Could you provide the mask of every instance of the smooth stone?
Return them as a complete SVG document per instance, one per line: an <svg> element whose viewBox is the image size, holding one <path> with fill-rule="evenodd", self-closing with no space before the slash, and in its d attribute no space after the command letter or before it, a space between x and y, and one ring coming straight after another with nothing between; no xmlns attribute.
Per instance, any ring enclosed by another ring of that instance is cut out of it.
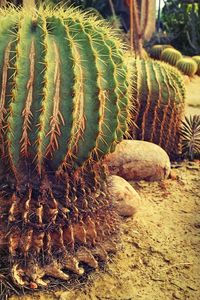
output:
<svg viewBox="0 0 200 300"><path fill-rule="evenodd" d="M107 156L104 161L107 165L111 175L118 175L129 181L137 181L141 180L154 181L160 181L165 179L169 177L171 167L170 166L170 160L168 154L159 146L150 142L135 140L125 140L118 144L115 151Z"/></svg>
<svg viewBox="0 0 200 300"><path fill-rule="evenodd" d="M130 217L134 215L137 212L141 202L141 198L139 195L131 185L124 179L116 175L112 175L108 177L108 190L112 198L113 204L117 212L120 216L126 217Z"/></svg>

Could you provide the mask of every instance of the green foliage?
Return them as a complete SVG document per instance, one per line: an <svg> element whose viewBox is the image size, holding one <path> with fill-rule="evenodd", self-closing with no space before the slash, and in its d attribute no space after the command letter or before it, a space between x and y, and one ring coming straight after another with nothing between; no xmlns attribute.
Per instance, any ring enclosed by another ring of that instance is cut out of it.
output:
<svg viewBox="0 0 200 300"><path fill-rule="evenodd" d="M190 54L192 55L200 53L200 1L193 1L193 3L189 3L189 1L171 0L167 0L164 7L162 11L162 21L165 29L170 38L172 44L176 48L180 50L187 55Z"/></svg>
<svg viewBox="0 0 200 300"><path fill-rule="evenodd" d="M137 111L136 115L133 115L133 120L137 126L132 130L131 134L134 138L152 142L161 146L172 158L179 153L179 131L184 108L185 92L185 87L181 73L175 68L165 63L152 60L136 60L132 62L132 66L136 73L135 78L138 78L133 84L133 98L134 106L137 105Z"/></svg>
<svg viewBox="0 0 200 300"><path fill-rule="evenodd" d="M99 21L92 17L85 16L73 9L65 11L61 9L55 11L39 9L33 18L32 13L25 10L17 11L9 9L0 11L0 85L1 93L0 104L2 108L0 116L1 160L7 159L12 170L15 174L27 163L39 172L47 165L54 171L66 166L73 169L83 166L88 161L99 160L102 156L113 150L117 142L121 140L127 129L129 89L129 72L123 60L122 46L118 38L114 36L110 29L105 26L103 21Z"/></svg>
<svg viewBox="0 0 200 300"><path fill-rule="evenodd" d="M182 54L177 50L172 48L168 48L164 49L161 53L160 59L164 61L165 62L169 63L170 65L175 66L178 60L182 58Z"/></svg>
<svg viewBox="0 0 200 300"><path fill-rule="evenodd" d="M181 58L181 59L177 61L176 66L182 73L189 76L193 76L196 73L197 69L197 64L192 58L184 57L186 58Z"/></svg>

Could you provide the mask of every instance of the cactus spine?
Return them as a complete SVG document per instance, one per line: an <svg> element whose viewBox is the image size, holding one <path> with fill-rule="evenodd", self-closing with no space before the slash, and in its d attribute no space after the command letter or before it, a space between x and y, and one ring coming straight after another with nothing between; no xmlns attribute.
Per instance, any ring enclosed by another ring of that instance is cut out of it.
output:
<svg viewBox="0 0 200 300"><path fill-rule="evenodd" d="M132 129L131 134L134 138L149 141L160 145L172 157L179 152L179 130L184 106L185 90L181 74L173 67L163 63L151 60L146 61L142 60L136 60L132 62L132 68L136 71L136 80L133 87L133 100L135 105L137 105L137 114L133 116L133 121L137 124L137 129Z"/></svg>
<svg viewBox="0 0 200 300"><path fill-rule="evenodd" d="M33 14L24 9L19 11L10 8L0 11L0 109L0 164L3 171L0 180L0 211L3 216L0 222L1 248L5 246L13 260L11 274L16 284L28 286L32 281L37 285L48 285L43 279L44 274L64 279L70 278L62 269L70 270L81 275L84 271L79 265L80 260L95 268L99 265L95 257L105 260L108 252L113 250L112 237L118 232L118 219L109 200L106 187L106 172L98 163L104 155L114 150L116 143L121 140L128 128L129 110L130 76L123 59L123 50L120 42L105 25L103 21L98 21L93 17L84 16L76 10L70 9L65 11L61 9L53 11L41 8ZM26 267L22 262L26 258ZM37 274L36 270L42 270Z"/></svg>
<svg viewBox="0 0 200 300"><path fill-rule="evenodd" d="M177 61L176 66L182 73L191 77L192 76L196 73L197 69L197 64L192 58L184 57L186 58L181 58L181 59Z"/></svg>
<svg viewBox="0 0 200 300"><path fill-rule="evenodd" d="M200 56L193 56L192 58L197 64L197 69L196 74L200 76Z"/></svg>
<svg viewBox="0 0 200 300"><path fill-rule="evenodd" d="M161 54L160 59L165 62L171 64L169 65L175 66L178 60L182 58L182 54L177 50L172 48L166 48L168 49L164 49Z"/></svg>

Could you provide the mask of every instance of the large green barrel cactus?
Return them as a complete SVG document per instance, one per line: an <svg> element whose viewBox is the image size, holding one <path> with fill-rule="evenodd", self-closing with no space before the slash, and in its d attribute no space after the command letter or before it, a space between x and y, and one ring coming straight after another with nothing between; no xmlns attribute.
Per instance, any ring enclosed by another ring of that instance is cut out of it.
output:
<svg viewBox="0 0 200 300"><path fill-rule="evenodd" d="M171 64L169 65L175 66L178 60L182 58L182 54L177 50L172 48L167 48L163 50L160 56L160 59L165 62Z"/></svg>
<svg viewBox="0 0 200 300"><path fill-rule="evenodd" d="M48 285L43 279L45 274L63 279L70 277L61 270L69 270L82 275L84 271L78 262L83 262L95 268L98 266L97 258L106 260L107 252L112 251L114 246L112 242L118 230L118 219L110 203L106 187L105 169L99 165L100 158L114 149L117 142L121 140L127 129L130 84L129 73L123 59L123 49L119 40L103 22L72 9L55 11L40 9L33 13L26 10L9 9L0 11L0 169L0 249L5 248L11 258L11 274L16 283L22 285Z"/></svg>
<svg viewBox="0 0 200 300"><path fill-rule="evenodd" d="M149 141L159 145L173 158L179 151L179 132L184 106L185 90L181 74L177 69L164 63L151 60L146 61L142 60L135 60L131 62L133 70L138 74L134 77L138 79L134 82L133 89L133 100L135 105L137 105L137 113L132 117L136 125L130 132L134 138Z"/></svg>
<svg viewBox="0 0 200 300"><path fill-rule="evenodd" d="M176 66L182 73L191 77L192 76L196 73L197 69L197 64L193 59L188 57L184 57L177 61Z"/></svg>

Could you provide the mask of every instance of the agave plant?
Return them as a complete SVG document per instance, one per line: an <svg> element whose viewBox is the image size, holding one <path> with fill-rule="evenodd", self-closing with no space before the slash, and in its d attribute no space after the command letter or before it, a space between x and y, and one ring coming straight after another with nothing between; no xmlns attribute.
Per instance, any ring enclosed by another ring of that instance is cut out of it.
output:
<svg viewBox="0 0 200 300"><path fill-rule="evenodd" d="M101 165L101 158L113 150L128 129L130 88L130 75L124 62L122 44L115 35L102 20L97 20L92 16L84 15L75 9L62 9L52 10L40 8L33 14L30 10L9 8L0 10L0 171L0 251L4 251L3 259L11 267L6 274L10 274L17 285L26 286L45 286L49 284L42 278L47 275L67 280L70 275L63 271L69 270L82 276L84 269L78 264L82 262L97 269L99 257L104 262L107 258L107 253L115 249L114 241L117 236L119 219L112 207L106 186L106 173Z"/></svg>
<svg viewBox="0 0 200 300"><path fill-rule="evenodd" d="M182 127L180 132L182 140L182 152L184 156L188 157L192 160L196 157L200 158L200 115L194 115L189 117L185 117L185 119L182 123Z"/></svg>

